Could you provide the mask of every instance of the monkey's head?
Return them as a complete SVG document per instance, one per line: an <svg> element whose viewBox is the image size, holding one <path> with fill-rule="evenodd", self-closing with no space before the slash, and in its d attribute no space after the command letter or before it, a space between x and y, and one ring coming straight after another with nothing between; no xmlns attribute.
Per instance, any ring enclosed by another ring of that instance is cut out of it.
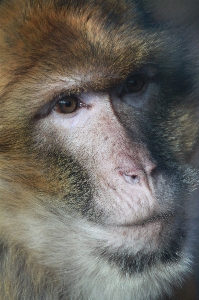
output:
<svg viewBox="0 0 199 300"><path fill-rule="evenodd" d="M171 282L177 283L188 269L190 260L187 254L187 244L189 229L189 220L187 210L188 199L196 183L196 173L191 166L190 161L197 142L198 130L198 104L194 95L195 77L194 66L176 36L172 36L167 27L162 28L157 24L132 1L92 0L73 1L59 0L49 1L12 0L0 2L0 104L0 164L1 168L0 191L0 225L3 239L10 245L16 244L26 253L31 253L37 265L50 269L62 284L61 290L66 293L63 286L67 286L68 299L156 299L163 290L169 292Z"/></svg>

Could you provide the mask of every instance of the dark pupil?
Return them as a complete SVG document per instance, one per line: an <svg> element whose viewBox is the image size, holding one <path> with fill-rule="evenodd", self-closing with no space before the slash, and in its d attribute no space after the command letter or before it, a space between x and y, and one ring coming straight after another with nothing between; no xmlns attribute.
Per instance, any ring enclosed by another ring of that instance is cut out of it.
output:
<svg viewBox="0 0 199 300"><path fill-rule="evenodd" d="M60 100L60 106L62 106L71 107L72 105L71 101L62 100L61 102Z"/></svg>
<svg viewBox="0 0 199 300"><path fill-rule="evenodd" d="M73 112L77 109L78 105L78 100L75 96L71 95L72 96L66 96L61 98L63 99L57 100L59 101L55 104L54 109L55 110L60 113L67 114L69 114Z"/></svg>
<svg viewBox="0 0 199 300"><path fill-rule="evenodd" d="M137 84L138 86L138 81L136 80L129 80L127 84L129 88L133 87L132 88L136 87Z"/></svg>
<svg viewBox="0 0 199 300"><path fill-rule="evenodd" d="M140 91L143 88L144 84L144 80L142 76L137 75L132 78L129 78L126 83L126 89L125 87L126 92L131 93Z"/></svg>

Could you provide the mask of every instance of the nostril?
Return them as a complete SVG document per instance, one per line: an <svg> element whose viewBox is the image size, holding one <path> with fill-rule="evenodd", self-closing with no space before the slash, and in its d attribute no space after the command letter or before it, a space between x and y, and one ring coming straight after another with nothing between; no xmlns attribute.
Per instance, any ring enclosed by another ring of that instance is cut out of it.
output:
<svg viewBox="0 0 199 300"><path fill-rule="evenodd" d="M149 164L145 166L145 171L147 175L148 176L152 177L156 174L157 170L157 165L156 164L151 162L150 164L149 162Z"/></svg>
<svg viewBox="0 0 199 300"><path fill-rule="evenodd" d="M142 165L138 165L134 166L131 168L126 167L122 168L118 167L117 170L119 169L119 173L127 183L134 185L141 184L139 185L146 184L150 181L150 178L155 178L157 173L158 173L156 164L151 162L149 162Z"/></svg>
<svg viewBox="0 0 199 300"><path fill-rule="evenodd" d="M131 184L138 184L139 182L139 176L135 174L131 175L128 175L124 173L123 176L126 182L130 183Z"/></svg>
<svg viewBox="0 0 199 300"><path fill-rule="evenodd" d="M158 167L157 167L153 169L152 168L150 175L150 177L154 180L155 180L159 177L160 173L160 171Z"/></svg>

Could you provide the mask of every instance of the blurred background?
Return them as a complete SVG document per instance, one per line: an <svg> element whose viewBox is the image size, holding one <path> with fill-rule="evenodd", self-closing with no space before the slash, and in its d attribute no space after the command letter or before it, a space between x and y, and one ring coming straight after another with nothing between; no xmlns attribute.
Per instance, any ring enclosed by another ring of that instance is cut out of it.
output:
<svg viewBox="0 0 199 300"><path fill-rule="evenodd" d="M199 21L198 23L199 15L199 1L197 0L140 0L144 3L156 13L157 19L164 20L172 20L176 22L183 23L189 25L193 25L197 28L199 28Z"/></svg>

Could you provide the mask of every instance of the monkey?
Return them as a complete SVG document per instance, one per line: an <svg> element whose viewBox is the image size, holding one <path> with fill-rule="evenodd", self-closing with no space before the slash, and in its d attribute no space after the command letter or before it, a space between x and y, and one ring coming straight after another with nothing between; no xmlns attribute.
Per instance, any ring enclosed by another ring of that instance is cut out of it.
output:
<svg viewBox="0 0 199 300"><path fill-rule="evenodd" d="M197 66L188 49L188 37L175 32L170 26L155 20L138 0L1 0L0 5L0 145L0 300L159 300L172 296L173 289L181 285L192 272L194 242L194 231L191 200L198 183L198 170L193 161L198 152L198 135L199 131Z"/></svg>

